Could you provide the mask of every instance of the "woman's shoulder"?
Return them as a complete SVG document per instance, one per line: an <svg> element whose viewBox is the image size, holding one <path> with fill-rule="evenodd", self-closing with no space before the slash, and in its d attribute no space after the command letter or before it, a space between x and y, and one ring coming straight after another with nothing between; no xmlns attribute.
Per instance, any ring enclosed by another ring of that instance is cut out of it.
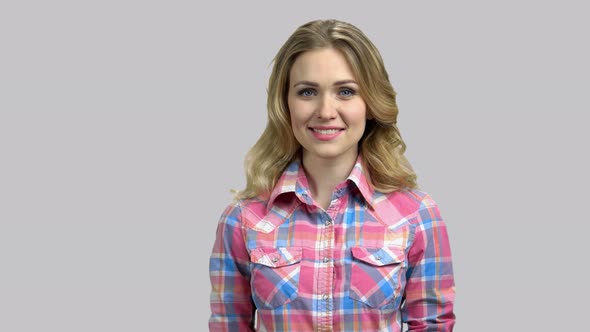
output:
<svg viewBox="0 0 590 332"><path fill-rule="evenodd" d="M436 206L435 202L427 192L416 189L403 189L387 193L376 192L374 201L373 201L376 212L384 218L388 220L387 224L395 225L404 220L411 219L425 209L426 209Z"/></svg>
<svg viewBox="0 0 590 332"><path fill-rule="evenodd" d="M268 200L261 197L254 197L248 198L234 199L226 206L221 218L223 220L231 219L240 222L254 218L259 219L263 217L267 210Z"/></svg>
<svg viewBox="0 0 590 332"><path fill-rule="evenodd" d="M376 196L378 197L375 200L377 204L383 201L387 201L397 206L403 206L407 209L418 209L422 205L426 203L433 202L432 198L429 193L421 190L415 189L402 189L394 191L387 193L382 193L380 198L378 193Z"/></svg>

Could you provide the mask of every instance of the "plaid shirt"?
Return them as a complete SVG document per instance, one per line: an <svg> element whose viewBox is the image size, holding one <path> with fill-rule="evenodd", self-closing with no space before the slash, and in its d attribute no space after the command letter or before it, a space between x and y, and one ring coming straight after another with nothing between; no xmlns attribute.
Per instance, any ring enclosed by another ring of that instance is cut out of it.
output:
<svg viewBox="0 0 590 332"><path fill-rule="evenodd" d="M292 162L282 175L268 200L252 199L239 201L227 207L220 220L210 262L210 275L212 287L210 331L401 331L402 322L406 322L410 331L452 331L455 320L453 311L454 283L450 250L446 228L436 204L427 194L415 190L401 191L385 194L373 190L365 178L360 156L347 180L337 187L327 210L320 208L311 197L307 179L299 161Z"/></svg>

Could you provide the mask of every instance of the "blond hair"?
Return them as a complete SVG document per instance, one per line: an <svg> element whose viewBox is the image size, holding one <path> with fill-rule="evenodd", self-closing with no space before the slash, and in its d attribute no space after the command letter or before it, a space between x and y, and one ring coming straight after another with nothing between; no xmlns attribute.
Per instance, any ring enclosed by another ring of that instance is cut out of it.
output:
<svg viewBox="0 0 590 332"><path fill-rule="evenodd" d="M359 148L370 183L374 189L385 193L407 188L416 188L416 175L404 154L406 146L397 127L398 109L396 103L396 94L389 80L386 70L379 52L373 44L357 27L345 22L334 20L319 20L309 22L301 26L291 35L278 52L273 61L273 67L268 85L267 109L268 113L267 125L261 136L247 154L245 160L246 188L236 194L236 200L255 197L268 197L286 166L296 158L301 147L292 131L287 99L290 70L297 57L305 52L323 48L332 48L340 51L347 60L359 85L360 94L366 103L368 114L373 118L367 121L365 132L359 142Z"/></svg>

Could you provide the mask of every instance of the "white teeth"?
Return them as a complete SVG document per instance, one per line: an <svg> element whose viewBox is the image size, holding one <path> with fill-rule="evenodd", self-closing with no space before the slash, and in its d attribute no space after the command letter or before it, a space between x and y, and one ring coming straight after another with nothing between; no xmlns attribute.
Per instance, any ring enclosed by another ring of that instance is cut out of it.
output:
<svg viewBox="0 0 590 332"><path fill-rule="evenodd" d="M318 133L327 135L332 134L333 134L339 131L339 129L326 129L328 130L313 129L313 131Z"/></svg>

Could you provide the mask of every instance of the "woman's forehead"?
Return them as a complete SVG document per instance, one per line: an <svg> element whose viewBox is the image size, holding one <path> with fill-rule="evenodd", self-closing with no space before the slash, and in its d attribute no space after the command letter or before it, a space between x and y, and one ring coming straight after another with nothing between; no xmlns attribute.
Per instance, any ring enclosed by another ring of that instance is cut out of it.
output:
<svg viewBox="0 0 590 332"><path fill-rule="evenodd" d="M335 81L354 80L354 75L350 66L347 60L341 52L332 48L325 48L317 50L307 51L298 56L290 70L291 83L299 80L303 80L321 83L321 81Z"/></svg>

